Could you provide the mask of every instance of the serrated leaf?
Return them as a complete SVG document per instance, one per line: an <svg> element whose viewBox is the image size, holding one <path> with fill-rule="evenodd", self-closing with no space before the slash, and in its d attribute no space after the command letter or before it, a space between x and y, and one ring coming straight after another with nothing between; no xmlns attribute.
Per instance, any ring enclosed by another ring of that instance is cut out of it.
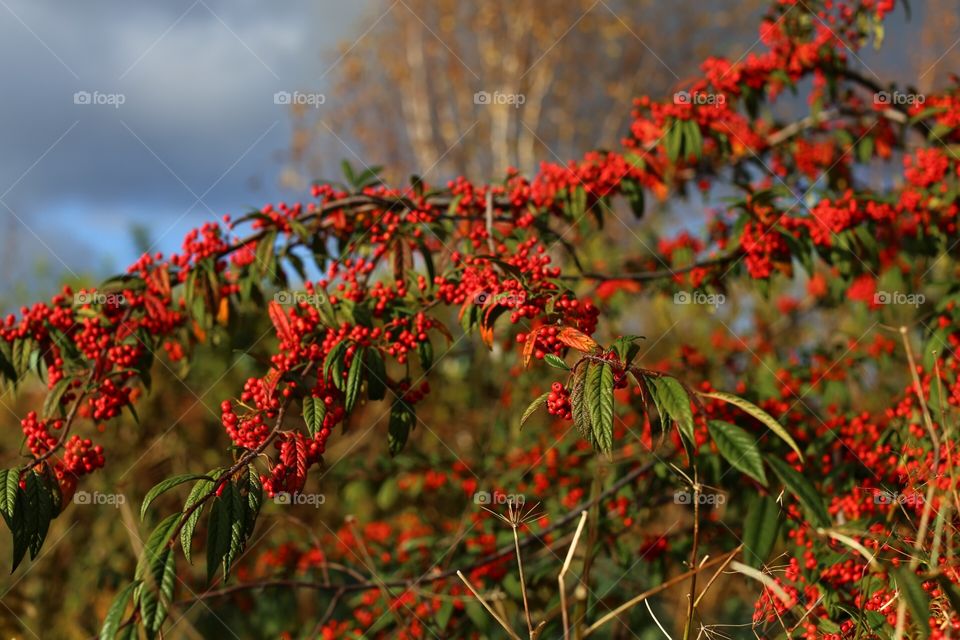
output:
<svg viewBox="0 0 960 640"><path fill-rule="evenodd" d="M522 428L528 419L541 407L545 405L550 394L550 392L546 392L541 395L532 402L524 411L521 417L520 426Z"/></svg>
<svg viewBox="0 0 960 640"><path fill-rule="evenodd" d="M185 521L180 533L180 540L184 555L188 562L192 565L191 548L193 535L205 506L201 506L191 513ZM216 480L223 473L219 469L207 475L214 480L202 479L195 484L184 504L183 511L184 513L196 504L199 500L213 489Z"/></svg>
<svg viewBox="0 0 960 640"><path fill-rule="evenodd" d="M819 494L810 482L788 464L777 458L771 457L766 460L777 476L791 493L796 496L810 519L817 527L827 527L830 522L829 516Z"/></svg>
<svg viewBox="0 0 960 640"><path fill-rule="evenodd" d="M246 498L244 516L244 535L245 539L251 535L254 530L259 513L262 505L263 495L262 483L258 473L253 465L248 465L247 472Z"/></svg>
<svg viewBox="0 0 960 640"><path fill-rule="evenodd" d="M591 414L585 396L585 392L588 366L585 363L575 368L571 385L570 401L571 407L571 413L573 418L574 424L582 438L590 442L592 437Z"/></svg>
<svg viewBox="0 0 960 640"><path fill-rule="evenodd" d="M8 526L12 529L12 525L19 488L19 469L0 470L0 512Z"/></svg>
<svg viewBox="0 0 960 640"><path fill-rule="evenodd" d="M690 405L690 398L685 388L674 378L669 376L647 377L648 384L656 399L657 407L666 413L666 417L676 423L680 432L691 445L695 446L693 414Z"/></svg>
<svg viewBox="0 0 960 640"><path fill-rule="evenodd" d="M562 370L569 371L570 368L563 359L556 355L552 353L547 353L544 357L544 361L551 366Z"/></svg>
<svg viewBox="0 0 960 640"><path fill-rule="evenodd" d="M214 497L208 520L207 549L207 580L210 584L217 572L221 567L225 558L230 550L233 517L232 513L233 505L233 483L228 481L224 485L220 496Z"/></svg>
<svg viewBox="0 0 960 640"><path fill-rule="evenodd" d="M585 397L590 414L591 442L596 450L608 456L612 452L613 436L614 408L613 388L614 384L612 367L608 364L604 363L591 362L588 369L585 384Z"/></svg>
<svg viewBox="0 0 960 640"><path fill-rule="evenodd" d="M754 438L749 433L737 426L724 421L716 420L710 420L708 424L708 430L722 456L736 469L746 474L765 486L768 484L763 464L763 460Z"/></svg>
<svg viewBox="0 0 960 640"><path fill-rule="evenodd" d="M149 490L145 497L141 507L140 513L141 521L145 518L148 508L155 499L167 491L181 484L195 480L204 479L210 479L206 476L197 474L181 474L164 480L159 483Z"/></svg>
<svg viewBox="0 0 960 640"><path fill-rule="evenodd" d="M311 396L305 396L302 401L302 413L308 432L312 439L322 429L324 420L326 413L326 405L322 398L318 398Z"/></svg>
<svg viewBox="0 0 960 640"><path fill-rule="evenodd" d="M115 597L108 611L100 630L99 636L99 640L115 640L117 633L119 629L128 603L134 590L141 582L135 581L123 588Z"/></svg>
<svg viewBox="0 0 960 640"><path fill-rule="evenodd" d="M574 328L570 327L564 327L557 334L556 339L567 346L576 349L585 353L589 353L599 346L593 338Z"/></svg>
<svg viewBox="0 0 960 640"><path fill-rule="evenodd" d="M345 390L344 409L348 413L352 410L359 396L359 392L362 379L363 362L366 349L365 347L358 347L355 352L348 372Z"/></svg>
<svg viewBox="0 0 960 640"><path fill-rule="evenodd" d="M328 353L324 360L323 369L323 375L325 380L333 376L333 382L338 389L341 389L342 381L339 375L342 356L347 347L348 341L343 339L335 345Z"/></svg>
<svg viewBox="0 0 960 640"><path fill-rule="evenodd" d="M794 440L786 430L778 421L765 411L756 405L738 396L720 391L715 391L711 392L700 392L701 396L718 400L731 404L741 409L756 419L760 421L791 447L803 461L803 455L800 449Z"/></svg>
<svg viewBox="0 0 960 640"><path fill-rule="evenodd" d="M35 559L39 553L47 534L50 522L56 515L55 502L52 485L45 478L34 472L29 472L27 475L29 487L31 477L36 485L36 502L30 505L34 519L34 528L30 545L31 559Z"/></svg>
<svg viewBox="0 0 960 640"><path fill-rule="evenodd" d="M140 593L140 604L141 618L144 628L150 636L158 631L166 617L169 605L172 601L175 578L175 557L172 546L168 543L172 534L179 522L181 514L175 513L163 520L153 531L146 542L137 570L136 579L145 581Z"/></svg>

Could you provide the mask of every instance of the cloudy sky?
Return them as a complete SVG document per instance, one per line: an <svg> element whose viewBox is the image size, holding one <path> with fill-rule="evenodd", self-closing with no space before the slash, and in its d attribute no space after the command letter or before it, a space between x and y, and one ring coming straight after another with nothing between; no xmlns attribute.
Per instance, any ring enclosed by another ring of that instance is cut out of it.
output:
<svg viewBox="0 0 960 640"><path fill-rule="evenodd" d="M0 104L0 265L5 273L1 286L7 289L44 265L51 271L86 273L121 269L136 257L130 230L133 224L146 225L158 250L176 250L184 233L202 221L294 195L279 189L279 176L290 133L289 107L274 102L275 92L322 91L336 45L364 32L365 2L289 0L268 3L249 0L203 0L54 2L50 0L0 0L0 78L5 94Z"/></svg>

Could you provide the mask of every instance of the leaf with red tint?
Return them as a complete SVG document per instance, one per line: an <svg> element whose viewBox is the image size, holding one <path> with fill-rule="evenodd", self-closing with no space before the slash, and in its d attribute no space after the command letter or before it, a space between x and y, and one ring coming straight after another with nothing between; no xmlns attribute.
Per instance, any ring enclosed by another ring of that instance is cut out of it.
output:
<svg viewBox="0 0 960 640"><path fill-rule="evenodd" d="M589 336L578 330L571 327L564 327L557 336L557 339L564 344L572 348L576 349L585 353L589 353L599 346L598 343Z"/></svg>

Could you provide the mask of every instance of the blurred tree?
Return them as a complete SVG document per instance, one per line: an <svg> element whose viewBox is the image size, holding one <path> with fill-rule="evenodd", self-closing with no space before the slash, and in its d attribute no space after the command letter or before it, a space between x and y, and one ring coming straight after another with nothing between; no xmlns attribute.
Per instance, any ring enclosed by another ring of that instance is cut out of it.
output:
<svg viewBox="0 0 960 640"><path fill-rule="evenodd" d="M540 161L576 157L587 150L617 146L631 114L620 107L639 94L662 95L682 84L706 55L731 54L735 60L755 37L754 15L762 4L759 0L745 0L734 7L712 0L680 3L645 0L499 0L477 3L448 0L406 0L394 3L374 1L366 29L342 45L337 56L318 78L332 84L326 102L319 110L308 107L295 108L291 157L295 169L287 172L285 180L296 188L321 174L331 149L319 140L339 139L359 158L388 166L397 173L385 177L398 179L417 172L435 180L461 174L481 178L502 176L508 165L530 172ZM517 97L510 103L494 104L497 94ZM739 51L725 51L722 43L738 43Z"/></svg>

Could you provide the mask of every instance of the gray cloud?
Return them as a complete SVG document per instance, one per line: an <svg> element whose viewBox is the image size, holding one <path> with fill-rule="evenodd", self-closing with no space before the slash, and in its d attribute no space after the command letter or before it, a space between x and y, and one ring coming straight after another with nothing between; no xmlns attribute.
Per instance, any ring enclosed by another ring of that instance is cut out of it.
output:
<svg viewBox="0 0 960 640"><path fill-rule="evenodd" d="M269 4L247 0L182 0L160 3L98 0L64 3L47 0L0 0L0 79L6 95L0 103L0 195L20 220L0 205L4 230L18 229L23 238L22 251L45 253L44 243L77 271L102 263L77 244L94 242L93 251L123 257L131 248L109 245L125 242L127 224L134 221L147 224L157 237L176 222L176 227L159 243L166 249L176 247L183 230L200 220L283 197L278 185L279 158L290 136L288 107L274 104L274 92L302 89L324 90L319 77L327 65L323 55L355 27L365 3L289 1ZM74 92L85 91L102 101L123 101L117 108L108 104L74 104ZM46 254L53 266L60 261Z"/></svg>

